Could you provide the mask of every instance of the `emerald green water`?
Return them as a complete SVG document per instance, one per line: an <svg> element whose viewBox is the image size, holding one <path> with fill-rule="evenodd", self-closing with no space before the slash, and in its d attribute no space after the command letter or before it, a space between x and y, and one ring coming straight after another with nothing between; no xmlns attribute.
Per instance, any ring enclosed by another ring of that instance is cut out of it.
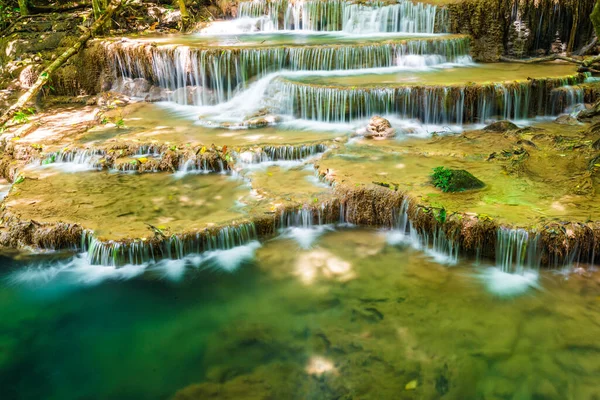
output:
<svg viewBox="0 0 600 400"><path fill-rule="evenodd" d="M599 275L541 273L536 285L518 296L508 297L491 293L484 276L493 276L496 286L504 279L484 266L474 267L469 260L454 267L441 266L420 251L388 245L384 232L351 230L325 233L309 250L301 250L294 240L276 239L264 243L232 273L224 272L216 263L182 267L175 262L147 267L145 272L131 267L116 280L114 269L72 264L53 276L46 261L18 261L2 258L0 296L0 399L15 399L389 399L596 399L600 394L597 378L600 371L600 318ZM240 255L239 251L221 255L230 261Z"/></svg>

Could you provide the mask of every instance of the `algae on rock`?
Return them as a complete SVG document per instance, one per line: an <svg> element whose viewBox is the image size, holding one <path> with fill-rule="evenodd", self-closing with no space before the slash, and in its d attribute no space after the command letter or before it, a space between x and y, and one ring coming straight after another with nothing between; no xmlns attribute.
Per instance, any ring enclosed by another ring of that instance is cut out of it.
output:
<svg viewBox="0 0 600 400"><path fill-rule="evenodd" d="M467 190L484 188L485 184L466 170L456 170L443 167L436 167L432 175L432 183L444 192L461 192Z"/></svg>

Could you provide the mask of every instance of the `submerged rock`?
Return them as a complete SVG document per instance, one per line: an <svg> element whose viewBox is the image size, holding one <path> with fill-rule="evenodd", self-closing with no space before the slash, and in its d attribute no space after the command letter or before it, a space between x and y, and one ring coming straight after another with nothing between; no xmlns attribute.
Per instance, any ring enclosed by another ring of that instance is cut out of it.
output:
<svg viewBox="0 0 600 400"><path fill-rule="evenodd" d="M442 167L436 167L432 176L432 183L443 191L451 193L483 188L485 184L466 170L455 170Z"/></svg>
<svg viewBox="0 0 600 400"><path fill-rule="evenodd" d="M120 78L114 83L113 87L113 91L117 92L129 97L143 97L150 91L151 85L146 79L140 78L133 79L127 78Z"/></svg>
<svg viewBox="0 0 600 400"><path fill-rule="evenodd" d="M170 100L175 102L179 104L188 105L209 104L213 104L215 101L215 96L213 91L204 87L200 86L187 86L185 87L181 87L173 91L171 95Z"/></svg>
<svg viewBox="0 0 600 400"><path fill-rule="evenodd" d="M148 94L145 96L144 100L147 102L152 102L165 101L169 99L169 92L167 89L156 86L152 86L149 90Z"/></svg>
<svg viewBox="0 0 600 400"><path fill-rule="evenodd" d="M368 126L357 131L357 135L358 134L366 138L379 139L385 139L389 138L394 137L396 133L394 128L392 128L391 123L386 119L382 117L378 116L373 116L370 120Z"/></svg>
<svg viewBox="0 0 600 400"><path fill-rule="evenodd" d="M513 123L509 121L505 120L501 120L503 121L498 121L491 124L482 129L485 131L493 132L497 132L501 133L515 130L519 129L519 127Z"/></svg>
<svg viewBox="0 0 600 400"><path fill-rule="evenodd" d="M562 125L579 125L579 122L576 118L569 114L564 114L557 117L554 121L554 123Z"/></svg>

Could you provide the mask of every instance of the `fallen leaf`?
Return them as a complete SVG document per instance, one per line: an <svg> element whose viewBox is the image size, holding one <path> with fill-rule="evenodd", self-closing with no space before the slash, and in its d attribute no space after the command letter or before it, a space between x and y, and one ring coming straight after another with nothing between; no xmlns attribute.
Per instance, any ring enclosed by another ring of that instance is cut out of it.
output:
<svg viewBox="0 0 600 400"><path fill-rule="evenodd" d="M405 385L405 390L414 390L416 389L418 384L417 380L413 380L409 382Z"/></svg>

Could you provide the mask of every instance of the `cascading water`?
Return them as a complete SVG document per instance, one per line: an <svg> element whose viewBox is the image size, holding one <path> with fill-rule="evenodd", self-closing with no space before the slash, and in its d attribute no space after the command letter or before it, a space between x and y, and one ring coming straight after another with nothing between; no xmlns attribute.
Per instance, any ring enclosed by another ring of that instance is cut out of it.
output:
<svg viewBox="0 0 600 400"><path fill-rule="evenodd" d="M106 242L96 239L92 232L84 232L81 245L82 250L86 252L89 263L95 265L112 266L135 265L156 262L163 259L180 260L189 255L197 255L211 251L229 250L257 240L257 232L253 223L245 223L236 225L223 227L215 232L204 231L183 236L164 237L157 241L153 240L136 240L124 243L110 241Z"/></svg>
<svg viewBox="0 0 600 400"><path fill-rule="evenodd" d="M586 77L584 73L568 78L550 78L536 84L535 80L513 83L472 86L406 86L375 88L357 88L335 87L307 84L284 79L275 80L278 89L282 94L281 112L304 119L338 123L367 118L373 115L382 114L394 115L402 118L417 119L426 124L435 124L484 122L494 117L502 119L523 119L539 115L553 115L555 111L550 100L551 90L568 84L582 83Z"/></svg>
<svg viewBox="0 0 600 400"><path fill-rule="evenodd" d="M418 250L422 250L438 262L443 264L454 265L458 262L458 257L460 249L459 243L452 238L448 237L441 226L437 226L433 232L427 232L418 230L413 224L408 214L410 203L407 198L402 201L401 207L395 215L392 231L388 233L388 243L395 245L401 244L410 246Z"/></svg>
<svg viewBox="0 0 600 400"><path fill-rule="evenodd" d="M497 232L495 251L496 255L496 267L486 269L482 276L489 290L500 296L509 296L521 294L532 287L537 287L538 270L542 261L542 253L539 244L539 234L533 234L523 229L512 229L501 227Z"/></svg>
<svg viewBox="0 0 600 400"><path fill-rule="evenodd" d="M533 235L523 229L516 229L500 228L497 233L496 252L496 265L502 272L523 274L525 270L538 270L541 263L542 255L538 245L539 235Z"/></svg>
<svg viewBox="0 0 600 400"><path fill-rule="evenodd" d="M310 248L318 237L327 231L333 230L333 225L326 222L320 209L315 209L304 207L297 210L283 210L280 216L279 223L279 230L282 238L287 238L295 240L301 248L306 249Z"/></svg>
<svg viewBox="0 0 600 400"><path fill-rule="evenodd" d="M449 39L418 39L369 44L326 46L310 46L239 48L221 50L197 48L186 46L154 46L149 44L127 41L105 44L105 48L112 62L114 74L124 79L144 79L156 85L171 91L168 95L169 100L182 104L202 105L222 103L231 99L236 92L247 87L250 81L281 70L298 71L330 71L415 65L415 58L419 59L417 66L429 66L452 62L470 63L468 38L461 37Z"/></svg>
<svg viewBox="0 0 600 400"><path fill-rule="evenodd" d="M236 155L237 160L244 164L255 164L280 161L302 161L323 153L328 150L326 144L315 144L313 145L302 145L296 146L292 145L276 146L264 146L254 151L249 150Z"/></svg>
<svg viewBox="0 0 600 400"><path fill-rule="evenodd" d="M421 3L414 3L408 0L399 0L395 3L388 3L380 1L371 1L361 4L356 4L350 1L338 0L321 1L317 0L300 0L296 1L280 0L253 0L251 1L242 1L239 6L238 19L245 20L254 19L262 30L333 31L343 31L356 33L379 32L429 33L444 32L448 23L447 14L433 5ZM265 23L265 16L268 23Z"/></svg>

